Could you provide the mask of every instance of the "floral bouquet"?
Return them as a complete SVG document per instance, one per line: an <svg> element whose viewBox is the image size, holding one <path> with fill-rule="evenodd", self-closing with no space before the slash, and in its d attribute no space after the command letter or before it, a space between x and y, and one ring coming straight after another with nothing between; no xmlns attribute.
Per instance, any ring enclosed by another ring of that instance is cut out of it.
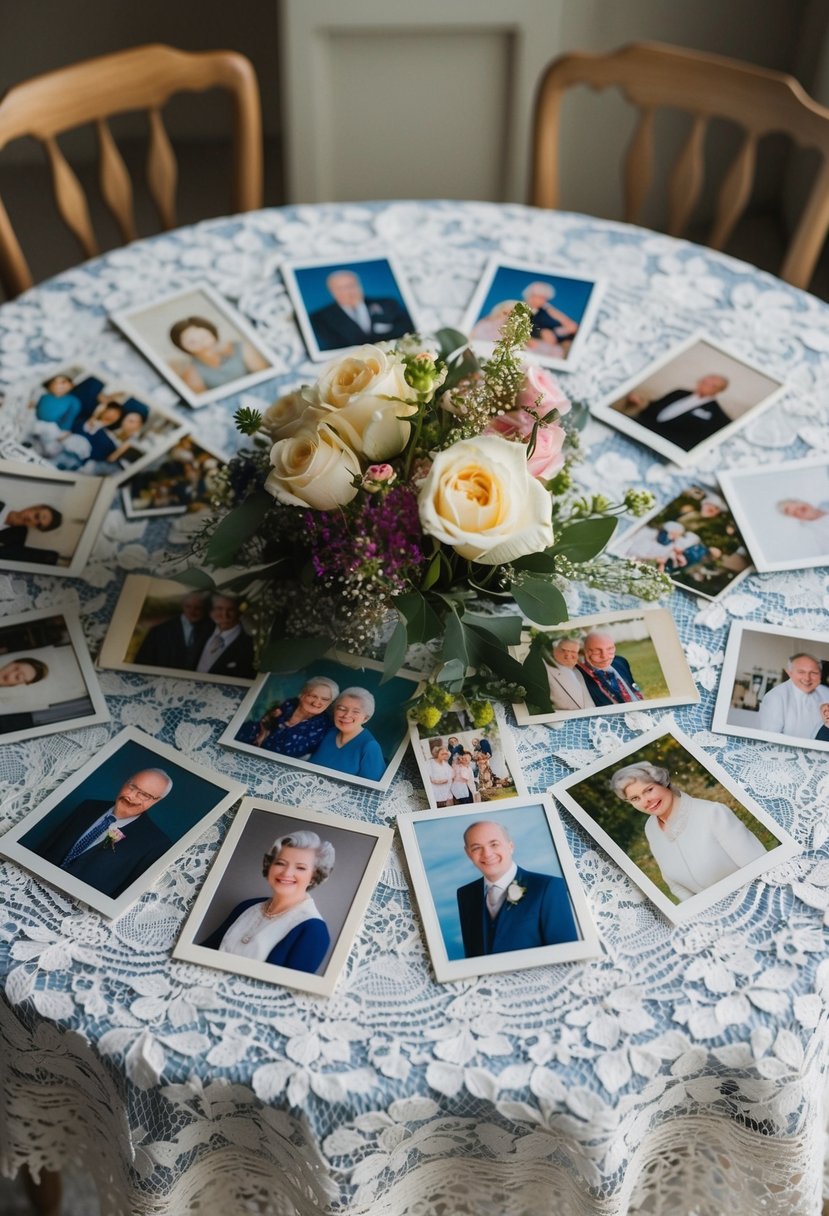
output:
<svg viewBox="0 0 829 1216"><path fill-rule="evenodd" d="M431 643L436 661L434 696L547 698L547 682L537 650L522 665L508 651L521 640L522 616L494 610L506 601L537 625L553 625L568 619L562 588L572 579L653 599L670 586L664 576L639 563L599 558L624 510L640 515L652 505L651 495L630 490L616 506L602 496L579 497L571 475L585 410L570 403L547 370L523 367L521 353L530 338L531 311L519 303L506 321L491 357L479 363L457 331L441 330L431 342L410 335L393 346L366 345L324 367L317 382L278 399L264 414L245 408L236 413L237 428L253 442L231 459L221 475L214 502L219 511L196 540L194 552L202 568L187 570L186 581L212 587L214 570L232 565L247 572L222 585L244 593L247 619L254 628L259 671L298 671L333 646L362 655L384 642L385 677L401 668L409 645Z"/></svg>

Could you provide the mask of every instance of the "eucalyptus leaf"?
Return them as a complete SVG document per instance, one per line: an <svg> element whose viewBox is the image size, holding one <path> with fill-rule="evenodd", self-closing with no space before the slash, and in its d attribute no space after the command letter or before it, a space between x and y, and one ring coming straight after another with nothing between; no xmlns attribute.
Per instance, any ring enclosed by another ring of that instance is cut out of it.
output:
<svg viewBox="0 0 829 1216"><path fill-rule="evenodd" d="M552 553L564 556L574 563L588 561L602 552L616 529L617 519L613 516L603 516L595 518L577 521L564 527L556 538Z"/></svg>
<svg viewBox="0 0 829 1216"><path fill-rule="evenodd" d="M214 590L216 585L214 580L209 572L199 567L188 567L175 574L175 581L200 590Z"/></svg>
<svg viewBox="0 0 829 1216"><path fill-rule="evenodd" d="M522 629L522 619L518 616L488 616L465 612L462 618L463 624L474 629L483 630L489 634L493 635L506 646L516 646L520 641Z"/></svg>
<svg viewBox="0 0 829 1216"><path fill-rule="evenodd" d="M526 701L531 710L539 712L552 712L553 708L550 696L549 683L546 667L543 661L541 639L536 639L531 646L529 652L521 666L522 677L521 682L527 690Z"/></svg>
<svg viewBox="0 0 829 1216"><path fill-rule="evenodd" d="M226 515L217 526L208 544L205 556L207 563L212 566L223 567L231 564L242 546L259 528L267 512L274 504L272 496L263 491L257 491Z"/></svg>
<svg viewBox="0 0 829 1216"><path fill-rule="evenodd" d="M470 660L467 647L466 632L456 612L451 610L447 615L445 629L442 657L445 664L455 659L462 664L465 671L470 664Z"/></svg>
<svg viewBox="0 0 829 1216"><path fill-rule="evenodd" d="M445 662L437 674L436 679L436 683L447 685L450 691L460 691L466 674L466 666L458 659L451 659Z"/></svg>
<svg viewBox="0 0 829 1216"><path fill-rule="evenodd" d="M441 568L441 556L438 551L433 558L424 577L421 590L425 591L432 587L439 579Z"/></svg>
<svg viewBox="0 0 829 1216"><path fill-rule="evenodd" d="M527 618L540 625L553 625L568 619L567 605L561 592L550 582L539 578L523 577L513 584L511 590L516 603Z"/></svg>
<svg viewBox="0 0 829 1216"><path fill-rule="evenodd" d="M556 555L554 550L544 550L539 552L528 554L515 560L512 564L516 570L538 573L555 573L555 559Z"/></svg>
<svg viewBox="0 0 829 1216"><path fill-rule="evenodd" d="M476 664L485 665L498 675L514 684L524 684L522 665L510 655L503 639L483 629L471 625L467 632L475 636L476 648Z"/></svg>
<svg viewBox="0 0 829 1216"><path fill-rule="evenodd" d="M399 618L391 637L385 648L383 673L380 683L385 683L394 676L403 664L409 642L406 621L403 615L399 615Z"/></svg>
<svg viewBox="0 0 829 1216"><path fill-rule="evenodd" d="M258 668L264 672L292 673L300 670L315 660L323 656L334 644L331 638L317 636L301 638L281 638L268 643L259 659Z"/></svg>
<svg viewBox="0 0 829 1216"><path fill-rule="evenodd" d="M393 602L394 606L406 621L408 632L408 644L420 644L438 636L442 632L443 622L427 600L419 591L412 591L396 597Z"/></svg>

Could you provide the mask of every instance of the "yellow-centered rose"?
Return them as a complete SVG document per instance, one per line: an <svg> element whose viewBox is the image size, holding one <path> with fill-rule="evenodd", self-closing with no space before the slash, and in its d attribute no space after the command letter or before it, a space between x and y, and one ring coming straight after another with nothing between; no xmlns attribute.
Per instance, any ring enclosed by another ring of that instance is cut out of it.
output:
<svg viewBox="0 0 829 1216"><path fill-rule="evenodd" d="M260 429L274 441L291 437L307 427L304 417L309 404L301 389L279 397L264 413Z"/></svg>
<svg viewBox="0 0 829 1216"><path fill-rule="evenodd" d="M356 349L351 355L328 364L322 371L316 386L319 402L309 407L308 419L315 418L333 428L353 450L364 455L372 462L385 461L401 452L407 443L411 425L405 419L417 411L416 391L405 381L405 366L399 356L370 344Z"/></svg>
<svg viewBox="0 0 829 1216"><path fill-rule="evenodd" d="M528 471L525 446L495 436L482 435L476 438L464 440L437 454L419 493L419 510L422 527L426 533L453 547L460 556L487 565L498 565L546 548L553 543L552 503L549 493Z"/></svg>
<svg viewBox="0 0 829 1216"><path fill-rule="evenodd" d="M350 502L358 492L353 479L361 473L358 458L333 430L323 424L316 431L306 430L275 443L271 451L272 470L265 482L265 489L286 505L305 506L322 510L330 510Z"/></svg>

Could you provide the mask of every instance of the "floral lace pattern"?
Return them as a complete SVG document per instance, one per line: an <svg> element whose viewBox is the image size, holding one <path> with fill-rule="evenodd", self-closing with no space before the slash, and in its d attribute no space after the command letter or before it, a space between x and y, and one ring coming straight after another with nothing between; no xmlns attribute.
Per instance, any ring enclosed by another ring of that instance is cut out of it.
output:
<svg viewBox="0 0 829 1216"><path fill-rule="evenodd" d="M3 1172L78 1162L94 1173L106 1213L168 1216L202 1209L302 1216L320 1213L527 1215L554 1209L563 1216L622 1216L627 1212L747 1216L819 1212L829 1017L829 966L825 935L829 897L829 777L815 753L710 734L711 713L730 619L785 622L793 628L829 628L829 590L824 570L750 577L715 604L676 591L669 601L702 695L699 705L677 709L675 719L800 842L804 852L683 927L672 929L565 813L563 823L605 947L602 959L442 985L434 982L398 845L393 850L334 996L326 1001L170 960L170 949L227 825L211 828L127 914L110 923L5 862L0 929L0 1142ZM0 311L0 374L9 405L16 407L44 366L87 355L167 406L171 391L107 323L105 314L205 278L249 316L276 356L275 380L193 414L177 409L211 447L232 451L234 407L263 404L312 375L277 267L284 258L350 259L380 245L393 250L410 282L422 329L457 324L490 254L607 278L609 286L579 369L562 380L573 397L594 401L702 324L719 341L787 382L780 405L740 430L715 456L722 466L741 467L829 450L825 385L829 363L825 304L741 263L641 229L520 207L449 202L293 207L203 224L122 249L50 281ZM0 748L0 831L17 822L123 725L133 724L243 782L253 794L295 805L383 822L427 805L409 755L387 796L217 747L215 740L241 700L242 690L104 671L100 677L114 723ZM126 570L151 570L187 537L166 521L127 522L114 505L81 581L0 573L0 612L77 604L92 653L96 653ZM514 729L520 762L535 792L655 724L660 714L633 710L624 716ZM585 489L613 493L637 483L667 501L685 476L636 444L591 421L578 477ZM611 606L608 596L572 594L573 612Z"/></svg>

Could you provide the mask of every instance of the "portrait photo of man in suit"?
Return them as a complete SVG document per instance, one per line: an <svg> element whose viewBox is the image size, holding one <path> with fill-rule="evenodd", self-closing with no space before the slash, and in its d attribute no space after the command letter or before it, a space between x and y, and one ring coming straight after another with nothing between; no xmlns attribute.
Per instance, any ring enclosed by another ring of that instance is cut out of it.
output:
<svg viewBox="0 0 829 1216"><path fill-rule="evenodd" d="M58 553L52 550L27 545L30 530L42 533L49 533L59 528L63 521L62 513L54 507L43 503L38 503L23 508L13 509L4 502L0 502L0 563L4 557L9 560L40 562L46 564L56 564L58 560Z"/></svg>
<svg viewBox="0 0 829 1216"><path fill-rule="evenodd" d="M332 302L309 313L309 320L320 351L334 351L363 344L396 339L415 329L411 316L399 298L365 295L362 281L356 272L347 268L333 270L324 281Z"/></svg>
<svg viewBox="0 0 829 1216"><path fill-rule="evenodd" d="M205 641L195 667L198 672L252 679L254 675L254 648L252 639L242 627L239 602L232 596L216 592L211 595L209 616L214 628Z"/></svg>
<svg viewBox="0 0 829 1216"><path fill-rule="evenodd" d="M39 856L107 897L116 898L143 875L147 868L169 850L173 842L146 813L168 796L173 788L173 780L165 770L157 767L138 770L125 780L112 798L82 799L50 833L33 846L24 835L20 842Z"/></svg>
<svg viewBox="0 0 829 1216"><path fill-rule="evenodd" d="M144 666L194 670L208 639L214 632L214 624L209 615L209 596L203 591L193 590L182 597L179 613L171 619L160 622L149 629L135 656L135 663Z"/></svg>
<svg viewBox="0 0 829 1216"><path fill-rule="evenodd" d="M469 958L579 941L579 932L564 879L526 870L515 862L513 855L515 846L506 828L495 820L480 820L469 825L463 835L464 852L482 876L457 889L457 904L465 957Z"/></svg>
<svg viewBox="0 0 829 1216"><path fill-rule="evenodd" d="M729 387L729 379L721 374L708 373L698 378L693 388L678 388L649 401L640 391L628 392L625 402L626 406L639 407L639 412L632 415L635 421L686 451L690 450L727 426L731 420L722 407L718 399Z"/></svg>
<svg viewBox="0 0 829 1216"><path fill-rule="evenodd" d="M601 706L641 701L643 696L628 662L624 657L616 654L616 644L612 636L607 632L592 631L585 636L583 643L584 661L578 664L578 668L583 676L594 705Z"/></svg>

